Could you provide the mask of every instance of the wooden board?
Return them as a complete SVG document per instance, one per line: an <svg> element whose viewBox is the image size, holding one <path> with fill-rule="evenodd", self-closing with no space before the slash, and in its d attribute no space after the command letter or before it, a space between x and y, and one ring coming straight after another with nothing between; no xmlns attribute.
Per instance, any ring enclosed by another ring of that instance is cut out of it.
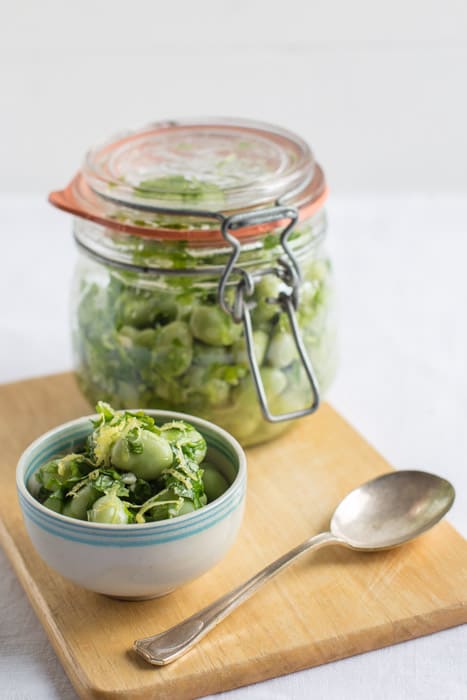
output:
<svg viewBox="0 0 467 700"><path fill-rule="evenodd" d="M0 517L0 539L37 614L79 695L84 698L167 699L194 698L292 672L443 629L467 621L467 542L445 521L415 542L395 550L370 555L331 547L304 558L267 586L204 639L192 652L170 666L153 669L131 651L132 640L161 631L196 611L311 534L325 529L336 504L349 490L391 467L327 404L314 416L300 422L286 435L273 443L248 450L249 481L246 514L239 538L223 562L202 577L165 598L143 602L120 602L82 590L51 571L37 556L26 535L15 494L14 473L18 456L30 441L54 425L90 412L69 373L0 386Z"/></svg>

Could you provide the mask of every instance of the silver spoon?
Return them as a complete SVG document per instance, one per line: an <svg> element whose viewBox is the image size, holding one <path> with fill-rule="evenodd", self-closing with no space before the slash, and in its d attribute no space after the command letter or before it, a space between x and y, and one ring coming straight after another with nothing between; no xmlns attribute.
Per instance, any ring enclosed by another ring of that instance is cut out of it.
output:
<svg viewBox="0 0 467 700"><path fill-rule="evenodd" d="M313 536L277 559L244 583L192 616L166 631L134 642L134 649L150 664L161 666L172 662L184 654L222 620L252 595L263 585L304 553L329 545L341 545L352 549L371 552L390 548L408 542L435 525L451 509L455 496L454 488L446 479L421 471L396 471L381 476L362 485L348 494L337 507L331 520L330 531Z"/></svg>

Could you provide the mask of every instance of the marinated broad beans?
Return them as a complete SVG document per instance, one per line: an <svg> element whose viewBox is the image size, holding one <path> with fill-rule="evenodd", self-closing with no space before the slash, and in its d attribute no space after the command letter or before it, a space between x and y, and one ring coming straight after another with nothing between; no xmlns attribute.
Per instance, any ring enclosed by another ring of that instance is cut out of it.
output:
<svg viewBox="0 0 467 700"><path fill-rule="evenodd" d="M171 251L167 242L162 249L153 241L136 246L128 235L125 240L125 253L134 263L171 267L173 275L147 275L118 271L104 265L86 261L86 268L80 272L81 283L75 317L74 338L75 363L80 387L93 404L101 397L118 408L159 408L193 413L221 425L245 445L266 441L283 431L290 423L269 423L263 418L250 371L242 323L236 323L219 306L216 293L218 278L178 276L173 269L225 262L225 253L215 258L193 257L189 250L174 244ZM272 413L283 413L303 408L312 402L311 391L297 351L286 314L278 307L277 298L286 287L277 276L266 271L257 278L253 297L248 300L254 331L254 349ZM336 360L336 347L330 263L317 248L301 260L302 280L297 315L304 342L312 362L321 391L325 391L334 375ZM280 253L278 243L273 241L261 254L270 258L269 269ZM125 456L117 446L115 458L132 461L131 455Z"/></svg>
<svg viewBox="0 0 467 700"><path fill-rule="evenodd" d="M110 405L100 401L97 406L98 419L93 422L93 429L80 452L60 456L41 466L28 482L29 491L46 507L65 516L97 523L114 524L144 523L176 517L195 511L220 496L230 486L225 476L210 463L204 463L207 447L204 437L190 424L182 420L173 421L157 426L152 418L142 412L115 411Z"/></svg>

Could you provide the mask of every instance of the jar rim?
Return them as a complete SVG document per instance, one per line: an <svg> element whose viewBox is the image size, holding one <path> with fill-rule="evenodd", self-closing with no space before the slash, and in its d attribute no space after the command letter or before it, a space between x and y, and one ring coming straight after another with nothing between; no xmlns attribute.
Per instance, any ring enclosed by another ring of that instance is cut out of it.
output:
<svg viewBox="0 0 467 700"><path fill-rule="evenodd" d="M123 232L146 237L212 243L220 234L220 223L230 214L268 208L279 203L298 208L300 219L306 218L321 206L328 193L323 172L305 141L291 132L271 125L239 119L207 118L156 123L139 130L125 133L89 151L82 167L65 189L52 192L48 199L53 205L74 215ZM271 225L259 224L245 227L238 235L244 239L271 231Z"/></svg>

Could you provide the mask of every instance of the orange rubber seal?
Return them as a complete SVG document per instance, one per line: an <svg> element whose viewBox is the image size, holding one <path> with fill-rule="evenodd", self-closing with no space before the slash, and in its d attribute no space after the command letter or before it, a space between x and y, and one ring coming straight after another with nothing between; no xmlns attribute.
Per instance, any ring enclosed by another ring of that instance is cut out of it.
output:
<svg viewBox="0 0 467 700"><path fill-rule="evenodd" d="M192 245L206 246L214 244L225 245L225 240L220 232L220 228L204 229L188 228L183 230L168 228L136 225L122 222L112 217L111 213L103 212L103 204L104 200L89 187L81 173L78 173L65 189L51 192L48 199L52 205L77 217L88 220L112 230L147 238L170 241L186 241ZM297 206L299 213L299 221L305 220L321 209L328 195L328 191L321 168L317 165L315 175L307 188L301 194L301 201L298 205L290 201L290 206ZM288 220L271 223L259 224L244 228L238 231L238 238L244 241L262 236L275 229L287 225ZM187 215L181 210L173 215L182 217ZM138 209L134 211L136 218Z"/></svg>

